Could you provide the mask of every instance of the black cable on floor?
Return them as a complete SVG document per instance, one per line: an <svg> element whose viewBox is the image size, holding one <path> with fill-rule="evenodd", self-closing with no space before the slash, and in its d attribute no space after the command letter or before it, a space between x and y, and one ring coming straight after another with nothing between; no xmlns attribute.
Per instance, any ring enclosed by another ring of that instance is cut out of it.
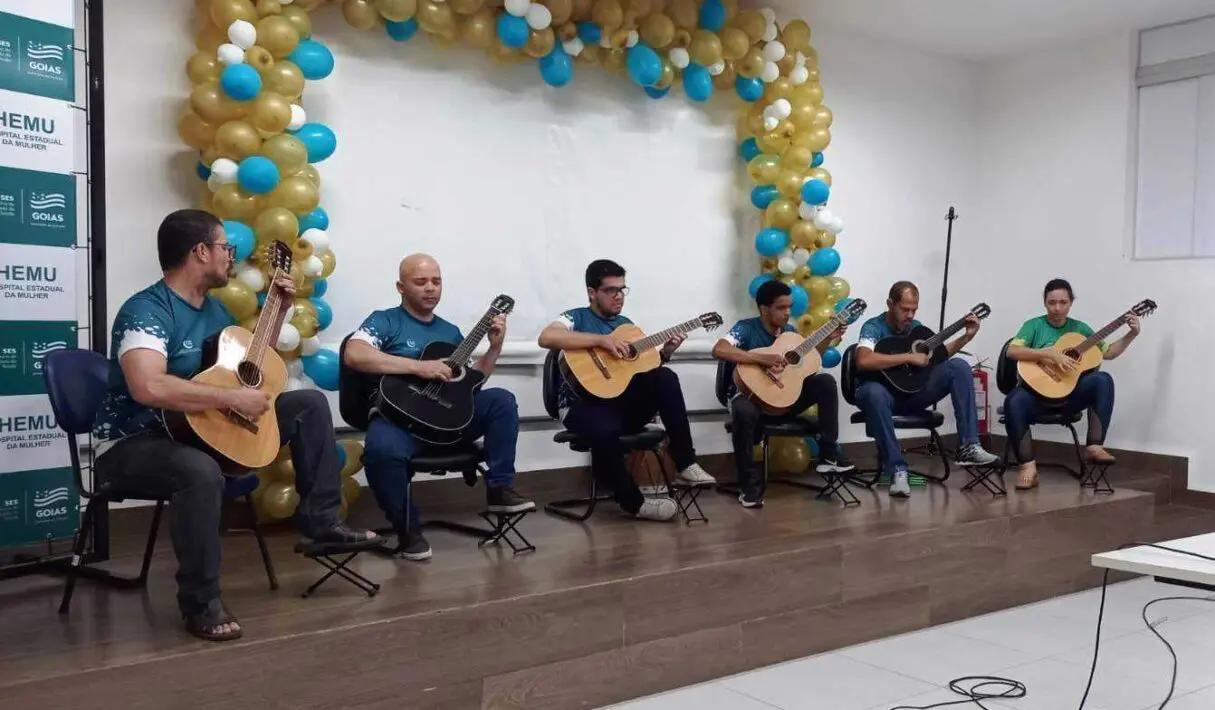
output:
<svg viewBox="0 0 1215 710"><path fill-rule="evenodd" d="M959 700L943 702L925 706L899 706L890 710L930 710L964 704L972 704L984 710L992 710L983 704L982 700L1011 699L1027 697L1027 687L1019 681L993 676L967 676L950 681L948 688L963 698Z"/></svg>

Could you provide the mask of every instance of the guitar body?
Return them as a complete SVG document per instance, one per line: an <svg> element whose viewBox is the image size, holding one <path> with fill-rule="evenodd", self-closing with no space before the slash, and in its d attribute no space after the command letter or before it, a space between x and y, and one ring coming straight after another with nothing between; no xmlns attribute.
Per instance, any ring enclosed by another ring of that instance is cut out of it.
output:
<svg viewBox="0 0 1215 710"><path fill-rule="evenodd" d="M578 393L602 399L613 399L624 392L635 375L656 369L662 364L659 350L652 349L641 352L628 359L620 359L602 348L564 351L560 361L562 372L567 383ZM625 324L615 329L611 335L627 342L634 342L645 337L645 333L635 325Z"/></svg>
<svg viewBox="0 0 1215 710"><path fill-rule="evenodd" d="M921 367L902 365L882 370L877 373L887 386L899 394L907 395L914 394L922 390L932 372L933 368L949 359L947 347L942 344L933 349L929 354L930 362L927 366ZM887 337L876 343L873 352L884 355L899 355L926 352L926 342L936 334L925 326L918 326L905 335Z"/></svg>
<svg viewBox="0 0 1215 710"><path fill-rule="evenodd" d="M811 349L798 363L789 363L776 379L771 378L766 368L750 364L740 364L735 368L734 381L742 393L755 401L765 413L777 415L787 413L801 396L803 382L806 377L816 374L821 370L821 354L815 349ZM783 356L798 347L805 339L797 333L781 333L770 347L756 349L750 352L778 354Z"/></svg>
<svg viewBox="0 0 1215 710"><path fill-rule="evenodd" d="M286 366L279 355L270 348L263 355L259 377L254 378L254 388L270 396L270 408L254 421L247 421L220 410L211 410L189 413L162 411L162 418L169 436L175 441L198 448L216 459L225 474L238 475L271 464L281 448L280 434L275 411L275 401L284 390L288 377ZM203 344L203 370L190 381L215 387L234 388L245 387L237 371L253 340L253 333L238 326L229 326Z"/></svg>
<svg viewBox="0 0 1215 710"><path fill-rule="evenodd" d="M470 425L474 412L474 397L487 378L482 372L464 365L454 368L452 381L444 382L403 375L385 375L380 382L378 408L381 414L422 441L439 446L456 445L464 440L464 430ZM446 360L456 351L458 345L442 342L432 342L424 348L419 360Z"/></svg>
<svg viewBox="0 0 1215 710"><path fill-rule="evenodd" d="M1073 350L1087 338L1079 333L1066 333L1050 348L1064 352L1073 351L1071 355L1078 365L1071 373L1056 373L1048 370L1038 363L1021 361L1017 363L1018 375L1026 386L1041 397L1048 400L1063 400L1073 392L1081 376L1098 368L1103 360L1103 353L1096 347L1091 347L1077 359Z"/></svg>

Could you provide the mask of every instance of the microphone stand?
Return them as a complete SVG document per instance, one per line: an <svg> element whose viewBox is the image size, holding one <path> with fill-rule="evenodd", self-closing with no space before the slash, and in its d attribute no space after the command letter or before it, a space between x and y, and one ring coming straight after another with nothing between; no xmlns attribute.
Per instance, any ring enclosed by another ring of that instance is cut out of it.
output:
<svg viewBox="0 0 1215 710"><path fill-rule="evenodd" d="M950 206L946 215L947 225L947 235L943 278L941 290L941 302L938 323L938 333L944 329L946 308L948 292L949 268L951 256L952 236L954 222L959 218L955 206ZM904 450L908 453L918 453L931 457L939 456L940 452L931 439L927 444ZM936 411L938 404L934 403L931 408Z"/></svg>

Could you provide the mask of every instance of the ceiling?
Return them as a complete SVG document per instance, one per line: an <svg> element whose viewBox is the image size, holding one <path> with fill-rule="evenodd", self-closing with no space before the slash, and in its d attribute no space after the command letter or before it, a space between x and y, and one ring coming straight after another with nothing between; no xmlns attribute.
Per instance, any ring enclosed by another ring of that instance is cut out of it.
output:
<svg viewBox="0 0 1215 710"><path fill-rule="evenodd" d="M1215 0L770 0L782 16L800 16L815 24L842 26L870 36L935 53L975 60L982 60L1027 52L1037 47L1086 39L1125 30L1137 30L1215 14ZM759 4L744 2L744 6Z"/></svg>

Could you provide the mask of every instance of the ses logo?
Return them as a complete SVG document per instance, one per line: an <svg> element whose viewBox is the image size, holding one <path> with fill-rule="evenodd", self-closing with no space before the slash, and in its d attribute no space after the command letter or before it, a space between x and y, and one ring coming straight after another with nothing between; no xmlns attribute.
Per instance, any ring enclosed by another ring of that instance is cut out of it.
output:
<svg viewBox="0 0 1215 710"><path fill-rule="evenodd" d="M34 516L37 521L50 521L68 516L68 506L71 494L66 485L61 487L45 490L35 490L32 501Z"/></svg>
<svg viewBox="0 0 1215 710"><path fill-rule="evenodd" d="M30 41L25 46L26 67L30 73L52 78L63 78L65 74L65 57L67 50L62 45L34 42Z"/></svg>
<svg viewBox="0 0 1215 710"><path fill-rule="evenodd" d="M64 193L56 192L36 192L32 191L28 202L29 218L32 222L43 225L50 226L63 224L66 219L67 197Z"/></svg>

